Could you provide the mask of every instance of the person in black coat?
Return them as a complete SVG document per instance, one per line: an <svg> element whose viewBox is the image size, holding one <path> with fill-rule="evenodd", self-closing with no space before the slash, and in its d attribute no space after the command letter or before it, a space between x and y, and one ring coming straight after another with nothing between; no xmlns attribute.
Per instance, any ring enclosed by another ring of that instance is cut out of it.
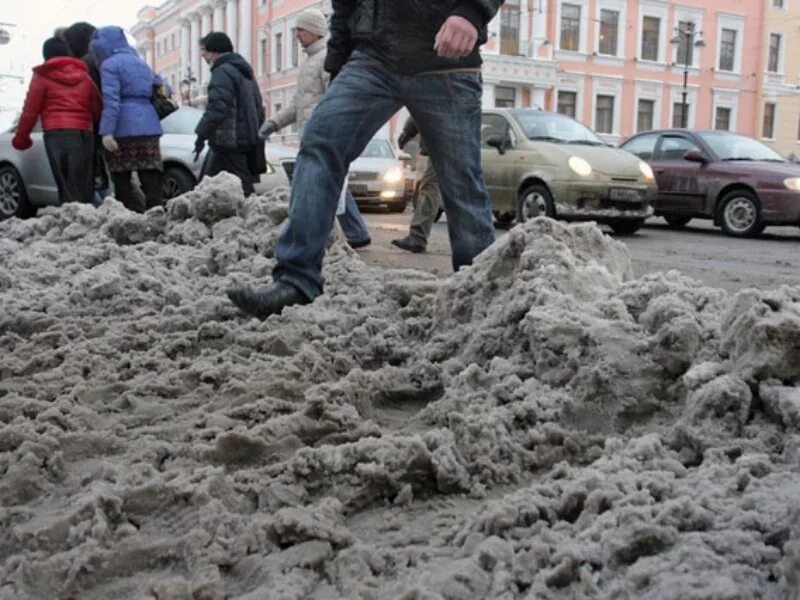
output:
<svg viewBox="0 0 800 600"><path fill-rule="evenodd" d="M99 65L89 49L92 38L96 30L95 26L87 22L76 22L68 27L57 30L58 36L66 42L70 50L72 56L81 60L87 65L90 77L98 90L102 90ZM101 199L108 194L110 183L103 152L103 148L100 137L96 135L94 142L93 164L92 168L94 180L94 188L99 194Z"/></svg>
<svg viewBox="0 0 800 600"><path fill-rule="evenodd" d="M258 132L265 119L265 112L261 95L255 80L252 67L242 56L234 52L231 40L224 32L212 32L200 40L202 56L211 67L211 77L208 87L208 102L205 113L195 129L196 136L195 151L198 157L207 142L211 150L203 169L203 175L212 176L224 171L231 173L240 178L245 196L254 193L253 181L260 171L259 163L263 163L263 143L260 139Z"/></svg>

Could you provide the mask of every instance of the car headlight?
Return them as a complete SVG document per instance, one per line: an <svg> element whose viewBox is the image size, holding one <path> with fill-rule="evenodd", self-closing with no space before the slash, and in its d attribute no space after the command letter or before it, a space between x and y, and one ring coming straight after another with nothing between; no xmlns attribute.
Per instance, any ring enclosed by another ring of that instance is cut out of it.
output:
<svg viewBox="0 0 800 600"><path fill-rule="evenodd" d="M788 178L783 181L785 187L790 190L795 191L800 191L800 178L796 177L792 178Z"/></svg>
<svg viewBox="0 0 800 600"><path fill-rule="evenodd" d="M576 174L580 176L585 177L589 176L592 172L592 168L589 162L582 158L575 156L569 158L568 164L571 170Z"/></svg>
<svg viewBox="0 0 800 600"><path fill-rule="evenodd" d="M404 175L402 169L396 166L393 166L386 171L383 176L383 181L388 184L395 184L399 183L404 180Z"/></svg>
<svg viewBox="0 0 800 600"><path fill-rule="evenodd" d="M653 171L650 165L640 160L639 167L640 171L646 183L651 183L655 180Z"/></svg>

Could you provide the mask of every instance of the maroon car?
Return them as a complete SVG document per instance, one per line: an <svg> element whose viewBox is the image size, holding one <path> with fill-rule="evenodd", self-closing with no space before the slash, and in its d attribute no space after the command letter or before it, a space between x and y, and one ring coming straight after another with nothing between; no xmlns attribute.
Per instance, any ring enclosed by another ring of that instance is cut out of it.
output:
<svg viewBox="0 0 800 600"><path fill-rule="evenodd" d="M657 199L653 204L655 215L663 216L671 227L683 227L693 218L710 218L729 235L739 237L759 235L767 225L800 225L800 165L788 162L769 147L749 137L725 131L671 129L644 132L628 139L620 146L650 164L654 171L658 187Z"/></svg>

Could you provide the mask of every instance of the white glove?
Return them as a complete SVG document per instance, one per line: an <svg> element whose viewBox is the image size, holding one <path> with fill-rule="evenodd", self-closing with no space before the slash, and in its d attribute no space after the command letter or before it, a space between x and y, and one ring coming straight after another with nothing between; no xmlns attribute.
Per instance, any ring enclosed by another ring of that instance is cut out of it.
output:
<svg viewBox="0 0 800 600"><path fill-rule="evenodd" d="M113 153L119 150L119 146L115 138L111 135L104 135L102 138L102 143L105 149L109 152Z"/></svg>

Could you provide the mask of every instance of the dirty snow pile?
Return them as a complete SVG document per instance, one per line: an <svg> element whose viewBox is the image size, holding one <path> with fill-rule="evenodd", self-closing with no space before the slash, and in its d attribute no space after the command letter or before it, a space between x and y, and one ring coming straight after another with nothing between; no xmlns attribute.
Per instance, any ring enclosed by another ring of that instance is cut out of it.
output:
<svg viewBox="0 0 800 600"><path fill-rule="evenodd" d="M468 268L445 280L418 271L369 268L334 233L325 262L326 294L309 306L293 307L263 322L245 318L228 302L223 291L234 282L257 286L269 280L277 234L288 213L285 192L243 200L237 180L223 174L161 208L138 216L109 199L98 210L77 204L46 210L36 219L0 222L0 599L312 599L635 598L674 599L795 598L800 584L800 287L726 294L672 272L633 279L626 249L591 225L569 226L542 218L515 228Z"/></svg>

